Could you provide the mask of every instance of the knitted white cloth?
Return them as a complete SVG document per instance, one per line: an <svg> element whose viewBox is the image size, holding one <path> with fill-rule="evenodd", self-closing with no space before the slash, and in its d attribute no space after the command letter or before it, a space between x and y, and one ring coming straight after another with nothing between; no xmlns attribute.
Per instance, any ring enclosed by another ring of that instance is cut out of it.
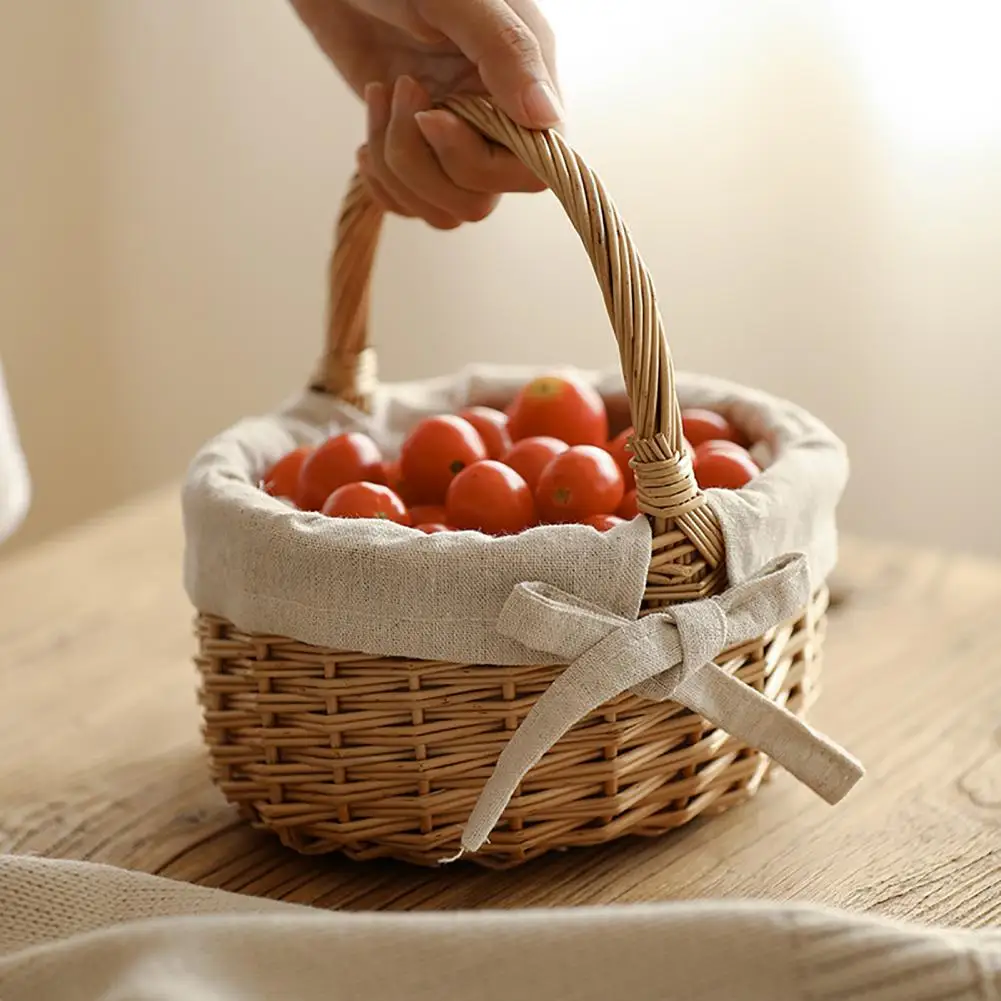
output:
<svg viewBox="0 0 1001 1001"><path fill-rule="evenodd" d="M5 1001L518 1001L873 1001L996 1001L1001 998L1001 932L949 932L806 906L727 901L569 909L407 915L339 914L233 895L97 865L0 856L0 997Z"/></svg>

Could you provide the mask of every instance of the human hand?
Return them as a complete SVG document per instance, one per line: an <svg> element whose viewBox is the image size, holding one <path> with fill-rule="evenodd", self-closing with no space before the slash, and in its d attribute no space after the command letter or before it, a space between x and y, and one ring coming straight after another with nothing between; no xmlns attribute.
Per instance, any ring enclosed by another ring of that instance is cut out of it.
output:
<svg viewBox="0 0 1001 1001"><path fill-rule="evenodd" d="M561 126L562 111L555 81L553 32L532 0L290 0L297 13L352 88L365 99L368 115L367 143L359 149L358 166L375 199L388 210L404 216L421 218L439 230L486 218L505 192L537 192L546 186L510 152L490 142L448 110L433 109L433 102L458 93L485 93L519 124L536 129Z"/></svg>

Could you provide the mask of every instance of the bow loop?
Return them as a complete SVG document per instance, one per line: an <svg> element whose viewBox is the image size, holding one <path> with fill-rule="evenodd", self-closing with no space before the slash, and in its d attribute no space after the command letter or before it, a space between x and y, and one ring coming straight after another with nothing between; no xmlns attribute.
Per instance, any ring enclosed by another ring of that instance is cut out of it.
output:
<svg viewBox="0 0 1001 1001"><path fill-rule="evenodd" d="M596 644L613 629L629 624L628 620L548 584L540 582L524 582L516 585L507 599L498 618L497 631L531 649L551 653L567 661L574 660Z"/></svg>
<svg viewBox="0 0 1001 1001"><path fill-rule="evenodd" d="M804 555L799 552L778 557L767 564L756 574L712 599L722 608L727 622L728 646L738 645L761 635L760 623L765 622L775 625L789 618L808 604L811 592L808 563Z"/></svg>

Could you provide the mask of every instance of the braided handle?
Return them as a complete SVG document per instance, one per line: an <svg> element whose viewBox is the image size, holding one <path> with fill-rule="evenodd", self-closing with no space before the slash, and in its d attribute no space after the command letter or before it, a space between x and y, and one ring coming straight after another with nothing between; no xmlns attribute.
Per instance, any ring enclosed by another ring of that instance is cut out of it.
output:
<svg viewBox="0 0 1001 1001"><path fill-rule="evenodd" d="M645 604L650 609L719 592L725 585L723 540L719 525L695 482L691 462L685 450L673 368L651 278L623 222L600 180L556 131L527 131L482 97L456 97L444 105L494 141L508 148L552 189L580 237L593 266L619 348L620 362L633 419L638 507L651 517L655 537ZM374 384L374 359L367 334L371 272L383 215L356 174L343 204L329 269L330 292L326 351L314 387L364 408Z"/></svg>

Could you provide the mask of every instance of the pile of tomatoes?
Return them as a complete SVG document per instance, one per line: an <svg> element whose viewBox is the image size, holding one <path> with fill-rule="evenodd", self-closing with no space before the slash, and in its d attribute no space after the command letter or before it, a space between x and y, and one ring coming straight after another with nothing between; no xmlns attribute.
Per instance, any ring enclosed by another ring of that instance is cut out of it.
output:
<svg viewBox="0 0 1001 1001"><path fill-rule="evenodd" d="M608 414L602 398L591 385L568 376L542 376L525 385L505 412L477 405L457 414L426 417L414 427L396 459L387 459L370 437L357 431L338 434L318 446L304 446L285 455L266 472L260 484L265 491L307 511L318 511L331 517L385 519L429 533L471 529L492 535L511 535L540 524L585 523L603 532L637 515L635 477L629 464L631 427L610 440ZM720 415L709 410L682 411L686 443L700 487L741 488L760 471L739 431Z"/></svg>

